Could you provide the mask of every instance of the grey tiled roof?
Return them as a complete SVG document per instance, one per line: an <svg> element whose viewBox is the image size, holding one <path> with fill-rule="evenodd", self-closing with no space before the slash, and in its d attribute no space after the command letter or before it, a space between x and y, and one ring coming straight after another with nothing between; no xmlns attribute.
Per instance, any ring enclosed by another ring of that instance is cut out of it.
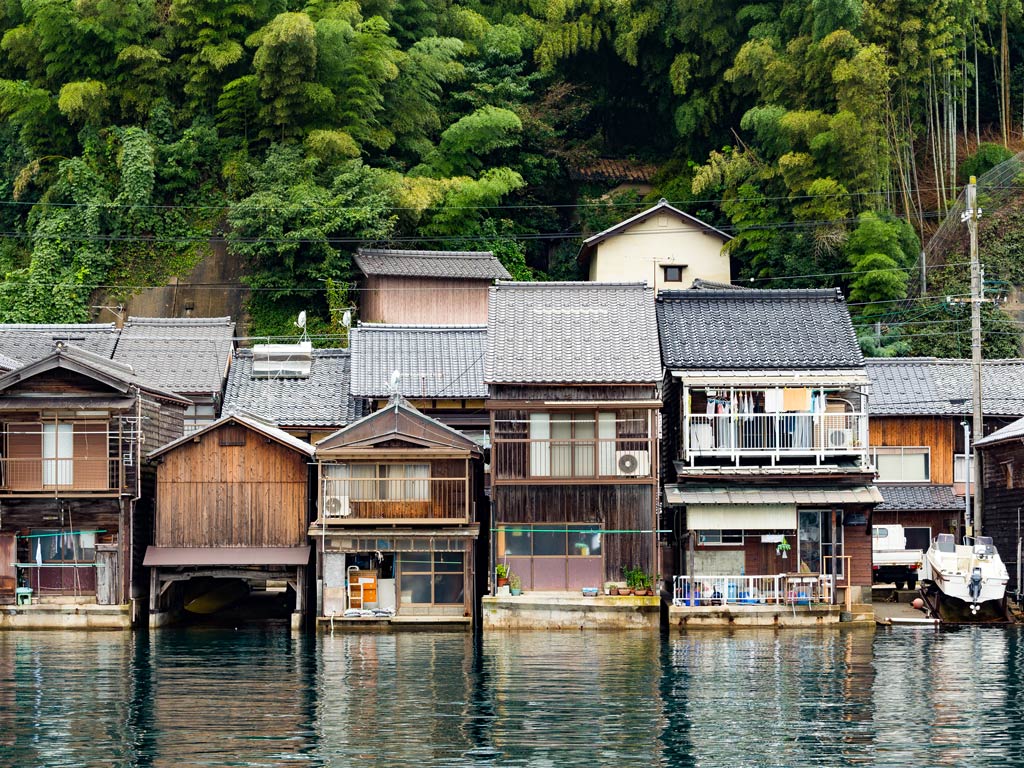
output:
<svg viewBox="0 0 1024 768"><path fill-rule="evenodd" d="M123 328L113 356L114 360L130 364L139 375L166 388L183 393L221 393L233 347L234 323L229 317L215 318L152 318L130 317Z"/></svg>
<svg viewBox="0 0 1024 768"><path fill-rule="evenodd" d="M461 325L457 326L363 324L351 331L352 373L352 395L359 397L385 398L391 396L390 381L394 370L401 372L400 393L406 398L482 398L487 396L487 388L483 381L483 362L487 331L485 325Z"/></svg>
<svg viewBox="0 0 1024 768"><path fill-rule="evenodd" d="M796 370L863 369L863 359L846 304L840 292L833 290L810 290L693 289L678 291L664 291L658 296L657 310L663 360L666 367L676 369L732 370L792 369Z"/></svg>
<svg viewBox="0 0 1024 768"><path fill-rule="evenodd" d="M251 349L238 349L235 354L229 373L223 404L223 413L240 412L248 413L275 423L282 427L316 427L339 428L346 425L359 416L349 392L350 362L349 350L340 349L314 349L312 364L308 378L252 378L253 353Z"/></svg>
<svg viewBox="0 0 1024 768"><path fill-rule="evenodd" d="M109 359L112 355L118 339L118 330L112 322L105 324L0 324L0 353L23 363L28 363L45 357L53 352L55 342L62 341Z"/></svg>
<svg viewBox="0 0 1024 768"><path fill-rule="evenodd" d="M0 353L0 371L9 371L13 370L21 365L20 361L14 359Z"/></svg>
<svg viewBox="0 0 1024 768"><path fill-rule="evenodd" d="M567 282L535 283L499 282L490 291L484 378L489 383L641 383L661 381L661 368L652 290L641 283L617 283Z"/></svg>
<svg viewBox="0 0 1024 768"><path fill-rule="evenodd" d="M872 383L869 401L870 415L918 415L959 416L970 412L972 395L971 364L969 360L925 358L878 358L866 360L866 367ZM1024 416L1024 359L985 360L982 370L982 387L983 409L987 416Z"/></svg>
<svg viewBox="0 0 1024 768"><path fill-rule="evenodd" d="M454 278L488 280L507 279L511 277L505 268L492 252L407 250L395 249L366 249L360 248L354 258L357 267L366 275L381 275L438 278Z"/></svg>
<svg viewBox="0 0 1024 768"><path fill-rule="evenodd" d="M952 485L932 485L928 484L910 485L900 485L878 484L877 487L885 501L877 507L875 511L958 511L964 509L964 499L954 495Z"/></svg>

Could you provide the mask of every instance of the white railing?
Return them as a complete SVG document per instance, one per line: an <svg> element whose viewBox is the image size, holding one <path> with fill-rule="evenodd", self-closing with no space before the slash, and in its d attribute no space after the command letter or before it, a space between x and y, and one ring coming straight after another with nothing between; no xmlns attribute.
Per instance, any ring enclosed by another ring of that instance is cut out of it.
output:
<svg viewBox="0 0 1024 768"><path fill-rule="evenodd" d="M773 455L777 456L798 454L828 456L865 453L867 449L867 415L862 413L819 413L737 413L710 415L688 414L685 420L685 456L690 459L703 456Z"/></svg>
<svg viewBox="0 0 1024 768"><path fill-rule="evenodd" d="M673 576L673 605L687 607L731 605L787 605L804 606L832 602L831 577L827 575L805 574L780 574L774 575Z"/></svg>

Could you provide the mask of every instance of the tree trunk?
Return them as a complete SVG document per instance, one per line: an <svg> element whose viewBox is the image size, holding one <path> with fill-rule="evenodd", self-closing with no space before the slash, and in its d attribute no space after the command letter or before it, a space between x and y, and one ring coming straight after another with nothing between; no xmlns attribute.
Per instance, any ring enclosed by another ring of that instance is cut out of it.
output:
<svg viewBox="0 0 1024 768"><path fill-rule="evenodd" d="M1009 74L1009 53L1006 5L1004 1L1001 16L1001 33L1000 56L1001 82L1001 106L1002 130L1004 146L1008 146L1008 142L1010 130L1010 118L1011 112Z"/></svg>

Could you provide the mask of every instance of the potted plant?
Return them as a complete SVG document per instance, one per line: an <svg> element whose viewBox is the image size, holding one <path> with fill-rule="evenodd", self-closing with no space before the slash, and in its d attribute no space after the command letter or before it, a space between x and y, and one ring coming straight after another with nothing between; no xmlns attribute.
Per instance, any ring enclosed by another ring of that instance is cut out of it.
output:
<svg viewBox="0 0 1024 768"><path fill-rule="evenodd" d="M511 596L518 596L522 593L521 586L521 580L519 576L513 573L510 573L508 578Z"/></svg>
<svg viewBox="0 0 1024 768"><path fill-rule="evenodd" d="M505 564L498 563L495 567L495 571L497 582L497 586L501 587L509 585L509 567Z"/></svg>

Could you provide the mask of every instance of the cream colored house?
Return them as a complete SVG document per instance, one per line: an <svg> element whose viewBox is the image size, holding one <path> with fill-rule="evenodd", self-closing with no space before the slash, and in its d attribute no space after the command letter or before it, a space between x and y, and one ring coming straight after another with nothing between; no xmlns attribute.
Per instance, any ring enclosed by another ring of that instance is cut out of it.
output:
<svg viewBox="0 0 1024 768"><path fill-rule="evenodd" d="M728 284L731 278L728 245L731 237L712 226L674 207L663 198L657 205L584 240L577 260L588 269L588 280L596 282L633 282L644 281L657 291L689 287L696 280Z"/></svg>

